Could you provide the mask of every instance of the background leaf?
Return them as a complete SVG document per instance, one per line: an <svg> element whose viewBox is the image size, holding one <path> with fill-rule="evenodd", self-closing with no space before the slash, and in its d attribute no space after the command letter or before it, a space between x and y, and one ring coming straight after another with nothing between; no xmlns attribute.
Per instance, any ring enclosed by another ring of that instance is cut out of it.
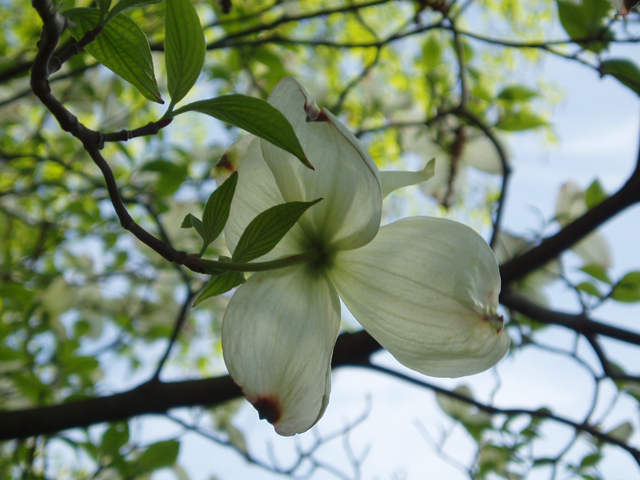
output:
<svg viewBox="0 0 640 480"><path fill-rule="evenodd" d="M172 465L176 462L180 447L180 442L173 440L166 441L163 441L152 444L143 452L137 461L136 464L140 472L148 472Z"/></svg>
<svg viewBox="0 0 640 480"><path fill-rule="evenodd" d="M626 59L609 59L601 63L601 69L603 73L612 75L620 82L640 95L640 69L633 61Z"/></svg>
<svg viewBox="0 0 640 480"><path fill-rule="evenodd" d="M204 62L205 48L204 34L197 14L190 0L167 0L166 17L165 52L169 95L171 96L171 104L175 105L188 93L195 83L201 71Z"/></svg>
<svg viewBox="0 0 640 480"><path fill-rule="evenodd" d="M138 25L130 18L120 14L115 16L104 28L94 41L85 47L85 50L106 67L136 87L140 93L150 100L161 104L164 103L159 91L155 77L150 48L146 37ZM77 26L70 27L71 34L78 40L83 36L85 32L92 29L97 25L99 18L99 13L98 9L80 8L75 8L62 13Z"/></svg>

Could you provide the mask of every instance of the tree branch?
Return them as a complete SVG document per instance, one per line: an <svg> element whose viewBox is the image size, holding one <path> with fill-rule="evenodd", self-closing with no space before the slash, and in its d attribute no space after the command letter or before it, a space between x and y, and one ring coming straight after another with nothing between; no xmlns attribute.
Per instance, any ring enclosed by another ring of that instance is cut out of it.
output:
<svg viewBox="0 0 640 480"><path fill-rule="evenodd" d="M546 239L536 247L511 260L500 266L503 289L510 283L524 277L556 257L622 211L640 200L640 174L637 167L627 182L619 191L583 215L554 235Z"/></svg>
<svg viewBox="0 0 640 480"><path fill-rule="evenodd" d="M241 390L228 375L215 378L166 383L156 380L145 383L129 391L109 396L94 398L51 406L46 406L14 411L0 411L0 440L20 438L43 434L52 434L58 431L112 421L124 420L134 416L146 414L162 414L173 408L207 405L214 406L242 396ZM350 365L366 365L370 355L382 347L365 331L355 333L342 333L336 343L332 364L333 368Z"/></svg>
<svg viewBox="0 0 640 480"><path fill-rule="evenodd" d="M514 310L541 323L558 325L568 328L589 338L595 335L601 335L635 345L640 345L640 334L592 320L585 314L571 314L550 310L542 307L513 292L506 290L501 296L500 302L505 306Z"/></svg>

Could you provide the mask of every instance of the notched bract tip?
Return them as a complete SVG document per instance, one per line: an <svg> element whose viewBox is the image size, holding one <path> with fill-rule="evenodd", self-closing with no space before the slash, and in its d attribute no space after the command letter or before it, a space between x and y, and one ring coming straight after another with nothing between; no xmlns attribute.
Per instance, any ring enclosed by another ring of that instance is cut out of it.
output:
<svg viewBox="0 0 640 480"><path fill-rule="evenodd" d="M504 316L500 315L489 315L485 314L484 316L483 314L483 319L487 321L491 326L495 328L496 332L498 334L502 332L504 328Z"/></svg>

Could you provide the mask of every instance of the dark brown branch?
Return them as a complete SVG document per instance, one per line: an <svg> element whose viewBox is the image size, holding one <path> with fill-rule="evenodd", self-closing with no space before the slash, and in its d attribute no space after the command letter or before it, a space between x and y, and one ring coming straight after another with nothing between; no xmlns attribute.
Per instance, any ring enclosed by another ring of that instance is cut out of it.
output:
<svg viewBox="0 0 640 480"><path fill-rule="evenodd" d="M625 185L616 193L583 215L554 235L546 239L538 246L500 266L503 288L507 287L509 283L524 277L556 257L619 213L640 200L640 171L636 169Z"/></svg>
<svg viewBox="0 0 640 480"><path fill-rule="evenodd" d="M594 335L601 335L635 345L640 345L640 333L636 333L620 328L592 320L585 314L571 314L550 310L542 307L513 292L505 291L501 296L501 303L505 306L516 311L541 323L557 325L565 327L583 335L588 338Z"/></svg>
<svg viewBox="0 0 640 480"><path fill-rule="evenodd" d="M22 438L42 434L50 434L67 429L87 426L102 422L122 420L139 415L164 413L173 408L206 405L215 406L242 395L240 388L234 384L229 376L215 378L166 383L155 381L148 382L130 391L104 397L95 398L57 405L14 411L0 411L0 440ZM332 367L349 365L366 365L371 354L382 347L365 332L341 334L335 346Z"/></svg>
<svg viewBox="0 0 640 480"><path fill-rule="evenodd" d="M50 60L62 32L67 26L67 19L59 14L50 0L33 0L33 4L43 21L43 31L39 45L39 50L33 65L31 79L31 87L36 95L54 116L63 130L68 132L81 141L84 147L103 174L110 198L122 227L134 234L138 239L169 261L186 267L197 273L207 273L196 255L189 255L185 252L177 251L169 245L148 232L135 222L128 212L121 198L112 170L100 152L104 142L104 135L86 127L52 95L48 80ZM152 129L169 123L162 120L151 126L141 127ZM128 135L132 132L124 131L111 136Z"/></svg>
<svg viewBox="0 0 640 480"><path fill-rule="evenodd" d="M173 332L162 358L159 362L154 375L151 381L158 381L162 370L168 358L181 330L184 323L188 316L195 293L191 290L189 285L186 285L189 289L187 297L183 302L174 326Z"/></svg>
<svg viewBox="0 0 640 480"><path fill-rule="evenodd" d="M103 134L103 142L114 142L127 141L131 139L144 136L155 135L163 128L171 123L172 119L168 118L166 119L162 119L156 122L150 122L146 125L133 130L123 130L116 132Z"/></svg>

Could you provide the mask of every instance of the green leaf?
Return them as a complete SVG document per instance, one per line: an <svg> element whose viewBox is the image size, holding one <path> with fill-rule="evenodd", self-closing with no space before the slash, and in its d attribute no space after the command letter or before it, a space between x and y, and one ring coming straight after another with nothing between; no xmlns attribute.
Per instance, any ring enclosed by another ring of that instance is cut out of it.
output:
<svg viewBox="0 0 640 480"><path fill-rule="evenodd" d="M296 156L305 166L312 168L290 123L282 113L266 101L252 97L236 94L232 94L189 104L173 112L173 116L189 111L195 111L203 113L243 129L255 135Z"/></svg>
<svg viewBox="0 0 640 480"><path fill-rule="evenodd" d="M107 13L109 9L111 4L111 0L97 0L97 4L100 12L100 15L103 16ZM106 23L106 22L107 21L103 22Z"/></svg>
<svg viewBox="0 0 640 480"><path fill-rule="evenodd" d="M191 214L187 214L184 219L181 225L181 228L194 228L200 237L204 240L204 229L202 221L196 217Z"/></svg>
<svg viewBox="0 0 640 480"><path fill-rule="evenodd" d="M497 97L497 99L502 100L509 102L524 102L533 98L539 96L539 93L527 87L520 85L515 85L504 88Z"/></svg>
<svg viewBox="0 0 640 480"><path fill-rule="evenodd" d="M433 34L428 36L422 47L422 56L425 66L429 69L434 69L439 66L442 62L442 46L440 41Z"/></svg>
<svg viewBox="0 0 640 480"><path fill-rule="evenodd" d="M199 255L202 256L208 247L220 234L224 228L228 219L231 203L234 195L239 173L234 172L225 182L212 193L207 202L204 209L202 221L203 227L203 246Z"/></svg>
<svg viewBox="0 0 640 480"><path fill-rule="evenodd" d="M176 192L188 175L188 167L186 163L176 163L158 159L146 163L141 169L141 171L147 171L159 173L159 177L155 184L155 191L164 196L169 196Z"/></svg>
<svg viewBox="0 0 640 480"><path fill-rule="evenodd" d="M580 4L570 0L557 0L558 10L558 14L561 24L569 36L573 39L601 38L604 40L612 39L612 35L609 31L601 32L606 26L605 20L611 7L606 0L583 0ZM579 44L587 49L597 53L601 52L607 45L607 41L601 42L586 42Z"/></svg>
<svg viewBox="0 0 640 480"><path fill-rule="evenodd" d="M166 0L165 56L169 93L171 97L171 105L177 104L188 93L195 83L203 67L206 45L203 31L197 14L190 0Z"/></svg>
<svg viewBox="0 0 640 480"><path fill-rule="evenodd" d="M11 362L17 360L23 360L25 357L25 353L17 351L5 346L0 345L0 363L5 362Z"/></svg>
<svg viewBox="0 0 640 480"><path fill-rule="evenodd" d="M162 2L164 0L120 0L113 8L109 13L104 23L106 24L108 22L119 13L137 8L143 7L148 5L155 4ZM111 2L111 0L108 1Z"/></svg>
<svg viewBox="0 0 640 480"><path fill-rule="evenodd" d="M120 449L129 441L129 430L127 422L118 422L110 425L108 429L104 432L99 450L101 454L114 455L118 454Z"/></svg>
<svg viewBox="0 0 640 480"><path fill-rule="evenodd" d="M193 305L195 307L203 301L209 298L220 295L227 292L246 281L242 272L227 272L221 275L213 275L205 287L203 291L196 300Z"/></svg>
<svg viewBox="0 0 640 480"><path fill-rule="evenodd" d="M509 112L504 118L500 120L496 126L498 128L507 131L518 131L532 129L547 125L547 122L541 117L533 113L526 111L520 111L516 112Z"/></svg>
<svg viewBox="0 0 640 480"><path fill-rule="evenodd" d="M141 454L136 463L136 464L140 472L148 472L173 465L176 461L180 447L180 442L175 440L168 440L155 443L151 445Z"/></svg>
<svg viewBox="0 0 640 480"><path fill-rule="evenodd" d="M273 249L282 238L293 226L306 210L323 199L318 199L311 202L291 202L275 206L257 215L249 224L243 233L236 247L232 257L232 262L245 263L266 254Z"/></svg>
<svg viewBox="0 0 640 480"><path fill-rule="evenodd" d="M162 104L164 103L159 91L155 77L150 48L146 36L137 24L129 17L119 14L114 17L103 29L93 42L86 46L85 50L106 67L134 86L144 96L150 100ZM62 13L77 26L70 27L70 32L77 41L86 33L97 25L99 18L99 13L98 9L82 8L75 8Z"/></svg>
<svg viewBox="0 0 640 480"><path fill-rule="evenodd" d="M33 375L29 375L16 372L9 374L9 378L13 381L20 393L36 402L42 402L44 399L49 397L51 393L51 388L47 385L43 383L40 379Z"/></svg>
<svg viewBox="0 0 640 480"><path fill-rule="evenodd" d="M611 294L611 298L620 302L635 302L640 301L640 271L632 271L634 272L627 273L615 286Z"/></svg>
<svg viewBox="0 0 640 480"><path fill-rule="evenodd" d="M609 196L604 190L599 180L595 179L585 192L585 199L588 209L592 209L603 201L607 199Z"/></svg>
<svg viewBox="0 0 640 480"><path fill-rule="evenodd" d="M583 266L580 270L594 278L598 280L607 284L612 284L612 281L607 272L602 266L594 264Z"/></svg>
<svg viewBox="0 0 640 480"><path fill-rule="evenodd" d="M610 59L602 62L600 68L603 74L609 74L615 77L620 82L640 95L640 68L632 61L625 59Z"/></svg>
<svg viewBox="0 0 640 480"><path fill-rule="evenodd" d="M597 286L592 283L588 282L583 282L577 285L576 284L576 289L580 291L582 291L590 295L599 298L603 297Z"/></svg>
<svg viewBox="0 0 640 480"><path fill-rule="evenodd" d="M598 452L596 453L590 454L586 456L581 460L580 464L579 469L583 469L591 467L598 464L602 458L602 454Z"/></svg>

